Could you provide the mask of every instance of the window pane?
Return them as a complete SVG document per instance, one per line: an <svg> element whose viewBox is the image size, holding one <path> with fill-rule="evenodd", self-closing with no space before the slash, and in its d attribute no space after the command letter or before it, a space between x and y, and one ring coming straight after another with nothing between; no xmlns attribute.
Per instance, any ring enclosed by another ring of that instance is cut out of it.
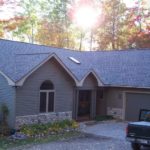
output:
<svg viewBox="0 0 150 150"><path fill-rule="evenodd" d="M50 92L49 94L48 105L48 112L53 112L54 110L54 92Z"/></svg>
<svg viewBox="0 0 150 150"><path fill-rule="evenodd" d="M42 90L50 90L54 89L54 88L53 84L49 81L44 81L46 82L43 82L40 88Z"/></svg>
<svg viewBox="0 0 150 150"><path fill-rule="evenodd" d="M46 112L46 92L41 92L40 95L40 112Z"/></svg>

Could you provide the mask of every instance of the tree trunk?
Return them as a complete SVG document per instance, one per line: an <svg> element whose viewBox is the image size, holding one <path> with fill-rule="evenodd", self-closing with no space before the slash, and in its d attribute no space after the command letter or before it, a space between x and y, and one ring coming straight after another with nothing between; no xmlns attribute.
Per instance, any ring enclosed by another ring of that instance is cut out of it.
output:
<svg viewBox="0 0 150 150"><path fill-rule="evenodd" d="M79 51L82 51L82 47L83 37L83 33L81 32L80 38L80 42Z"/></svg>
<svg viewBox="0 0 150 150"><path fill-rule="evenodd" d="M92 46L93 42L93 30L91 28L91 32L90 41L90 51L92 51L92 48L93 44Z"/></svg>

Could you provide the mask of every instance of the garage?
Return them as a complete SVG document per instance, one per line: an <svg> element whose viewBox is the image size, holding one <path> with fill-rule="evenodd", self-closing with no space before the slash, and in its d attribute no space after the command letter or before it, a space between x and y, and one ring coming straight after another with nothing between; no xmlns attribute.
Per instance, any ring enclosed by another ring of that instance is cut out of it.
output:
<svg viewBox="0 0 150 150"><path fill-rule="evenodd" d="M126 93L126 100L125 115L125 120L130 121L138 121L139 117L140 108L141 109L150 109L150 93Z"/></svg>

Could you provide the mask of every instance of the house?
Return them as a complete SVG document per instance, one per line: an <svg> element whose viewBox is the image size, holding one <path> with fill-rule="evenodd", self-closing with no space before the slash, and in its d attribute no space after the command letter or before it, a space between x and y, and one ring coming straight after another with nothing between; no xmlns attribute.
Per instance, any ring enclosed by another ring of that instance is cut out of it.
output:
<svg viewBox="0 0 150 150"><path fill-rule="evenodd" d="M25 123L27 124L52 121L64 119L68 119L85 120L94 118L97 115L112 115L123 120L133 121L138 120L138 116L140 109L150 109L150 49L140 50L104 51L92 51L80 52L67 49L57 48L20 42L5 40L0 39L0 103L6 103L10 111L8 120L11 127L17 127Z"/></svg>

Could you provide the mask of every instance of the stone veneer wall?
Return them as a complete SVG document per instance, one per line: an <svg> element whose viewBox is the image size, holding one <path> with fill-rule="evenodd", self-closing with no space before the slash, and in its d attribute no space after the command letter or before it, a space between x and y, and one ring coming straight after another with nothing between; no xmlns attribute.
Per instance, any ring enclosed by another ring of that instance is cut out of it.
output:
<svg viewBox="0 0 150 150"><path fill-rule="evenodd" d="M68 111L66 112L58 112L46 113L35 115L22 116L18 116L16 117L16 121L15 125L16 129L17 129L23 125L26 124L30 124L45 123L58 121L65 120L72 120L72 111Z"/></svg>
<svg viewBox="0 0 150 150"><path fill-rule="evenodd" d="M117 119L122 119L123 121L123 109L121 108L113 108L107 107L107 115L110 115Z"/></svg>

